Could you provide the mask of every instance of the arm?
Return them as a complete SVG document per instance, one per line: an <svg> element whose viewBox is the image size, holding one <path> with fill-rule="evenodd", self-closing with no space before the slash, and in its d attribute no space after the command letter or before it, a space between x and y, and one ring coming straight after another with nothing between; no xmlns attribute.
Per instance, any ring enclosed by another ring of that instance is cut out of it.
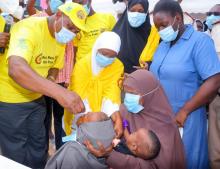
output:
<svg viewBox="0 0 220 169"><path fill-rule="evenodd" d="M116 138L120 138L121 137L123 133L122 120L121 116L119 112L116 112L112 114L111 117L111 118L114 123L114 129L116 133Z"/></svg>
<svg viewBox="0 0 220 169"><path fill-rule="evenodd" d="M9 76L17 83L23 87L29 90L40 93L47 96L51 97L55 99L64 107L70 111L70 112L75 113L83 112L84 110L84 106L82 101L78 95L73 92L71 92L60 86L38 75L27 63L24 59L18 56L10 56L8 60L9 64Z"/></svg>
<svg viewBox="0 0 220 169"><path fill-rule="evenodd" d="M156 169L157 167L154 163L153 161L149 160L142 160L142 159L120 153L113 150L110 154L107 159L107 163L110 168L119 169L125 168L128 169Z"/></svg>
<svg viewBox="0 0 220 169"><path fill-rule="evenodd" d="M195 65L195 69L198 74L200 77L204 82L193 96L187 101L185 103L181 109L180 109L175 118L175 119L177 123L180 127L183 126L186 119L188 115L200 107L204 105L210 101L217 93L217 91L220 87L220 62L217 55L212 39L208 36L204 34L202 34L198 39L195 45L194 50L192 54L193 64Z"/></svg>
<svg viewBox="0 0 220 169"><path fill-rule="evenodd" d="M207 79L197 92L190 100L186 102L182 108L181 108L176 117L176 121L179 126L183 126L184 123L186 119L189 114L197 109L202 106L209 102L209 101L213 99L213 97L217 94L218 90L220 87L220 73L217 74Z"/></svg>
<svg viewBox="0 0 220 169"><path fill-rule="evenodd" d="M34 6L35 4L35 0L28 0L27 7L28 14L31 16L32 15L36 14L36 10Z"/></svg>

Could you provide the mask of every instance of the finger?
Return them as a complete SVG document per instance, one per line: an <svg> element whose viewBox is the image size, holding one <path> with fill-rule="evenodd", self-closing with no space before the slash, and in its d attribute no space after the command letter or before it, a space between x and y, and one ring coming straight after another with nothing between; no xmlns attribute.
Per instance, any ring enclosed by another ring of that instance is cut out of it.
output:
<svg viewBox="0 0 220 169"><path fill-rule="evenodd" d="M105 148L103 144L99 141L97 141L97 144L99 148L99 150L104 152L105 150Z"/></svg>

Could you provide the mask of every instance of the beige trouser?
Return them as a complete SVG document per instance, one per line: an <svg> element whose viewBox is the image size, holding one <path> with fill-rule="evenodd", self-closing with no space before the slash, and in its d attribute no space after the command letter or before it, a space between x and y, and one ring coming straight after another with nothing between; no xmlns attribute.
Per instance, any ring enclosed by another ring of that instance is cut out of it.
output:
<svg viewBox="0 0 220 169"><path fill-rule="evenodd" d="M209 107L209 127L208 131L209 151L209 156L211 169L220 169L220 97L218 96L216 96L216 97L212 102Z"/></svg>

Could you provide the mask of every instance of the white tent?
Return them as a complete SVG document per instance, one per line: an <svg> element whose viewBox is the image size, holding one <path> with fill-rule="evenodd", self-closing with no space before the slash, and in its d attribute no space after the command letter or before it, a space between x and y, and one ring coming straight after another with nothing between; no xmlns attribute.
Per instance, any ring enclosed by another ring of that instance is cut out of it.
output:
<svg viewBox="0 0 220 169"><path fill-rule="evenodd" d="M193 13L191 12L198 13L204 13L208 11L209 11L210 8L216 4L220 4L220 0L183 0L181 4L182 7L184 11L188 12L189 13ZM107 12L115 13L114 6L112 2L112 0L93 0L93 6L96 11ZM152 11L155 5L158 0L149 0L150 8L149 6L149 11Z"/></svg>

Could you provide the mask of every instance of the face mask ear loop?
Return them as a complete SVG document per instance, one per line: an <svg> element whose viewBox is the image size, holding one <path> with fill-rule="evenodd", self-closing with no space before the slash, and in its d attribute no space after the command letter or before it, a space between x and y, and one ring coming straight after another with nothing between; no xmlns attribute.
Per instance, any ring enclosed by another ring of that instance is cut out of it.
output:
<svg viewBox="0 0 220 169"><path fill-rule="evenodd" d="M153 93L160 88L160 85L158 85L158 86L149 92L141 96L142 97L144 97L148 95Z"/></svg>

